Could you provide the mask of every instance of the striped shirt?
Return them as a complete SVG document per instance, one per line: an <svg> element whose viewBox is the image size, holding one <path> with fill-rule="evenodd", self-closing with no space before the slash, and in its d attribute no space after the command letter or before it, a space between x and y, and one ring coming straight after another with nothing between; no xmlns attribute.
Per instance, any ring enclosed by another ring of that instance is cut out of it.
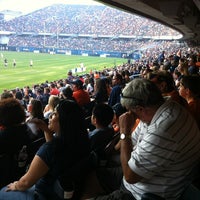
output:
<svg viewBox="0 0 200 200"><path fill-rule="evenodd" d="M142 177L141 181L134 184L129 184L124 178L123 181L125 186L133 195L137 200L141 199L141 194L148 192L156 194L163 197L168 200L178 199L185 188L191 181L193 168L197 165L200 157L200 132L194 120L188 112L181 106L174 101L168 100L158 109L149 126L141 121L132 134L134 147L130 159L128 163L130 168L136 173Z"/></svg>

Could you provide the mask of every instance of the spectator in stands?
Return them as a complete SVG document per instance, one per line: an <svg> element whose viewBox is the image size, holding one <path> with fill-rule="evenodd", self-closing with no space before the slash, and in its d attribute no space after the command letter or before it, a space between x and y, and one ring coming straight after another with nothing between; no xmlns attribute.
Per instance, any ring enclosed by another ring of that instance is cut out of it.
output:
<svg viewBox="0 0 200 200"><path fill-rule="evenodd" d="M41 87L36 87L35 90L35 95L36 95L35 99L39 100L42 104L43 109L46 105L45 103L46 103L44 100L44 95L43 97L44 89Z"/></svg>
<svg viewBox="0 0 200 200"><path fill-rule="evenodd" d="M167 71L163 70L162 71L158 71L152 72L148 74L148 78L157 85L161 92L164 97L169 97L173 100L177 102L183 106L187 109L188 108L188 104L186 100L182 97L180 96L178 91L175 85L175 82L171 73Z"/></svg>
<svg viewBox="0 0 200 200"><path fill-rule="evenodd" d="M127 70L126 70L122 72L122 74L125 84L129 82L130 82L130 72Z"/></svg>
<svg viewBox="0 0 200 200"><path fill-rule="evenodd" d="M162 51L160 55L158 57L158 63L159 65L163 64L163 63L165 59L165 51Z"/></svg>
<svg viewBox="0 0 200 200"><path fill-rule="evenodd" d="M56 108L56 109L52 116L48 125L41 120L35 120L39 127L45 132L46 142L38 151L35 156L26 174L19 179L19 180L9 184L0 191L0 199L3 200L19 199L23 200L28 199L41 199L42 196L45 199L57 199L56 192L54 189L54 186L59 177L65 172L70 172L72 176L76 174L76 171L73 172L68 169L73 169L73 166L86 156L88 156L90 151L89 145L89 141L86 129L84 123L84 119L82 111L78 105L74 102L66 100L62 100ZM35 187L31 187L34 185L35 183Z"/></svg>
<svg viewBox="0 0 200 200"><path fill-rule="evenodd" d="M47 85L45 88L44 86L43 100L43 105L45 105L45 107L48 103L48 102L50 95L50 89Z"/></svg>
<svg viewBox="0 0 200 200"><path fill-rule="evenodd" d="M60 102L60 98L59 97L55 95L51 95L49 98L48 104L47 103L46 108L48 106L48 109L44 109L47 111L44 111L44 117L45 119L49 119L50 116L54 111L56 107L59 103Z"/></svg>
<svg viewBox="0 0 200 200"><path fill-rule="evenodd" d="M1 99L14 98L13 94L9 91L6 91L2 93L0 99L1 101Z"/></svg>
<svg viewBox="0 0 200 200"><path fill-rule="evenodd" d="M30 88L29 86L25 86L23 90L24 96L26 96L30 97L35 98L35 94L33 94L33 92Z"/></svg>
<svg viewBox="0 0 200 200"><path fill-rule="evenodd" d="M113 76L112 81L112 88L109 98L108 103L111 107L117 103L120 103L120 97L123 86L124 88L122 75L117 73L117 74Z"/></svg>
<svg viewBox="0 0 200 200"><path fill-rule="evenodd" d="M94 91L94 78L92 77L90 77L86 79L88 82L86 86L86 89L90 96L92 96Z"/></svg>
<svg viewBox="0 0 200 200"><path fill-rule="evenodd" d="M121 182L123 175L121 166L120 155L120 149L121 145L120 134L119 119L121 115L127 112L127 109L120 104L122 103L117 103L112 107L114 111L114 115L112 123L115 133L113 138L111 142L107 145L106 150L105 149L108 162L107 160L107 165L104 167L99 168L96 172L99 181L104 190L108 193L110 193L120 188ZM132 122L131 122L133 126L132 131L136 128L139 123L139 119L136 118L136 115L135 117Z"/></svg>
<svg viewBox="0 0 200 200"><path fill-rule="evenodd" d="M68 71L67 75L67 79L70 84L73 80L74 78L72 71Z"/></svg>
<svg viewBox="0 0 200 200"><path fill-rule="evenodd" d="M65 87L64 82L60 80L57 84L57 87L60 93L62 92L62 91Z"/></svg>
<svg viewBox="0 0 200 200"><path fill-rule="evenodd" d="M199 128L200 130L200 76L193 76L189 75L191 76L183 76L180 81L179 92L179 93L188 103L189 110L191 114L192 114L196 121Z"/></svg>
<svg viewBox="0 0 200 200"><path fill-rule="evenodd" d="M189 75L188 66L188 60L187 62L186 58L180 58L179 63L177 69L181 74L178 79L177 82L177 87L179 87L179 83L181 78L184 76L185 76Z"/></svg>
<svg viewBox="0 0 200 200"><path fill-rule="evenodd" d="M57 88L55 84L53 83L51 83L50 86L50 94L53 95L57 95L58 96L60 92Z"/></svg>
<svg viewBox="0 0 200 200"><path fill-rule="evenodd" d="M107 103L108 101L108 99L109 95L108 95L106 83L105 78L97 78L99 79L95 79L94 91L94 95L91 97L94 98L95 102L98 103Z"/></svg>
<svg viewBox="0 0 200 200"><path fill-rule="evenodd" d="M108 133L104 132L104 138L110 139L106 141L107 146L103 145L102 141L103 141L100 137L100 132L101 134L102 139L103 138L103 132L98 131L99 136L98 137L101 142L95 143L99 146L103 146L102 152L103 156L101 156L101 161L97 169L96 170L96 174L99 182L103 189L108 193L112 192L120 187L121 183L121 180L123 176L120 159L120 154L118 146L120 146L120 144L118 145L120 138L118 117L125 112L126 112L126 108L122 107L120 103L116 104L112 108L114 113L113 118L111 123L110 121L111 117L109 117L109 124L107 129L111 130L112 130L112 137L108 138L108 135ZM100 113L96 116L97 120L102 121L106 119L108 119L108 116L106 116L106 111L107 110L102 108L104 107L108 107L107 109L109 109L111 114L110 106L106 105L103 106L97 105L98 109L96 112ZM111 129L111 125L112 127L114 122L116 126L115 126ZM101 118L97 117L101 114ZM93 131L97 131L99 129L97 129ZM118 127L117 129L115 128Z"/></svg>
<svg viewBox="0 0 200 200"><path fill-rule="evenodd" d="M71 87L69 86L65 88L64 88L61 93L61 98L70 100L75 101L76 101L74 97L73 96L73 91Z"/></svg>
<svg viewBox="0 0 200 200"><path fill-rule="evenodd" d="M11 92L15 98L15 96L17 91L19 91L19 90L18 86L16 89L12 89Z"/></svg>
<svg viewBox="0 0 200 200"><path fill-rule="evenodd" d="M188 63L188 71L190 75L198 75L199 71L199 69L196 65L196 59L194 55L190 55Z"/></svg>
<svg viewBox="0 0 200 200"><path fill-rule="evenodd" d="M34 118L42 119L44 118L42 105L40 100L34 99L33 98L30 102L30 104L28 106L28 111L30 114L29 118L27 118L27 121L32 120Z"/></svg>
<svg viewBox="0 0 200 200"><path fill-rule="evenodd" d="M28 110L29 114L28 118L26 119L26 123L30 128L35 136L35 139L40 138L44 136L43 133L44 135L43 131L40 130L38 126L37 128L37 124L33 123L33 119L38 119L45 120L43 112L43 109L41 101L36 99L32 99L29 104L28 106ZM49 120L46 120L46 124L48 121Z"/></svg>
<svg viewBox="0 0 200 200"><path fill-rule="evenodd" d="M70 81L68 79L64 79L64 83L65 87L71 87Z"/></svg>
<svg viewBox="0 0 200 200"><path fill-rule="evenodd" d="M164 100L160 91L154 83L146 79L141 79L137 78L132 81L123 89L122 94L121 102L129 111L124 114L120 117L121 149L121 163L123 171L123 184L120 190L118 190L106 196L100 196L94 199L98 200L104 199L114 199L118 200L125 199L140 199L144 193L150 193L164 198L165 199L179 199L187 187L191 182L193 178L193 170L199 162L200 154L199 155L200 148L199 143L200 133L194 119L188 114L187 110L175 102L170 100ZM133 133L132 130L132 122L136 115L141 120Z"/></svg>
<svg viewBox="0 0 200 200"><path fill-rule="evenodd" d="M175 85L178 89L179 86L179 83L181 75L181 74L176 68L173 73L174 83L175 81Z"/></svg>
<svg viewBox="0 0 200 200"><path fill-rule="evenodd" d="M91 149L97 154L99 161L104 160L105 162L105 148L107 145L111 140L114 135L114 130L111 125L114 115L113 109L108 105L103 103L98 103L100 104L95 105L92 111L91 123L95 126L95 129L93 131L89 132L89 136L91 144Z"/></svg>
<svg viewBox="0 0 200 200"><path fill-rule="evenodd" d="M27 105L25 100L23 99L23 95L21 91L17 91L15 95L15 97L20 103L24 108L25 109L27 109Z"/></svg>
<svg viewBox="0 0 200 200"><path fill-rule="evenodd" d="M78 104L80 105L78 106L82 106L81 107L86 105L90 103L90 97L88 92L83 89L83 83L82 81L78 79L79 80L76 80L72 82L73 92L73 96Z"/></svg>
<svg viewBox="0 0 200 200"><path fill-rule="evenodd" d="M25 123L25 118L26 118L24 109L21 105L16 99L12 98L0 99L0 178L0 187L4 186L10 182L18 178L25 173L25 169L27 165L25 166L27 159L26 157L24 161L24 165L18 165L18 156L20 151L24 145L28 146L31 142L33 137L32 133Z"/></svg>
<svg viewBox="0 0 200 200"><path fill-rule="evenodd" d="M104 80L106 84L108 96L109 94L109 97L112 90L111 84L112 80L112 78L110 77L106 77Z"/></svg>

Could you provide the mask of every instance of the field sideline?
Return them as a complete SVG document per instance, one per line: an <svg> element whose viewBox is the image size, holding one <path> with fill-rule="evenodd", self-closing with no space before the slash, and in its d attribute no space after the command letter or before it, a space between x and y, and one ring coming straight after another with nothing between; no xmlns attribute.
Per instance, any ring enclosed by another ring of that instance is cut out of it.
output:
<svg viewBox="0 0 200 200"><path fill-rule="evenodd" d="M119 65L128 61L121 58L108 58L98 57L76 56L72 56L61 54L56 54L52 55L48 54L38 53L18 52L0 51L1 56L0 69L0 95L4 89L10 90L19 87L21 88L28 85L31 87L35 84L39 84L45 82L46 80L51 81L66 78L68 71L75 68L79 67L82 62L86 67L86 72L83 73L89 72L92 68L92 70L101 70L106 67L107 68L113 67L115 65ZM4 66L4 61L5 57L8 61L8 66L6 69ZM13 67L13 59L17 60L16 61L16 68ZM30 60L33 60L33 66L32 68L29 66Z"/></svg>

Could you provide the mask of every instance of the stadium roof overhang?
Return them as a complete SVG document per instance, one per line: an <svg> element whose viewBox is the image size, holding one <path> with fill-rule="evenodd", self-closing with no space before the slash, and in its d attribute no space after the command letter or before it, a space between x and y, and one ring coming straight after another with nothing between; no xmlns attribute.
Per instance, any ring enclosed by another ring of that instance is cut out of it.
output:
<svg viewBox="0 0 200 200"><path fill-rule="evenodd" d="M200 41L200 0L95 0L97 1L110 6L132 13L145 17L149 18L153 20L161 23L179 31L183 36L183 40L191 40Z"/></svg>

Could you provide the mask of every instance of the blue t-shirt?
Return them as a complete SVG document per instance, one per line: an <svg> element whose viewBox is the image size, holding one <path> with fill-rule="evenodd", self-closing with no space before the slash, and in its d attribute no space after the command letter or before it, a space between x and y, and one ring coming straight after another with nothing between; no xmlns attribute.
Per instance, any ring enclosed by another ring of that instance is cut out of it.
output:
<svg viewBox="0 0 200 200"><path fill-rule="evenodd" d="M91 146L91 149L96 152L100 159L104 159L105 157L105 148L112 139L114 135L114 131L112 127L107 127L103 129L96 129L89 133L90 142Z"/></svg>
<svg viewBox="0 0 200 200"><path fill-rule="evenodd" d="M35 190L40 193L47 197L52 195L54 190L53 189L54 184L60 174L63 172L64 168L64 159L65 157L63 152L62 145L56 144L59 143L59 142L60 141L55 139L50 142L48 142L42 145L36 154L38 156L44 161L49 168L49 170L47 174L43 177L36 183Z"/></svg>
<svg viewBox="0 0 200 200"><path fill-rule="evenodd" d="M112 89L109 97L108 104L109 105L112 107L113 106L118 103L120 103L120 98L121 98L120 94L121 96L122 86L120 85L115 85Z"/></svg>

